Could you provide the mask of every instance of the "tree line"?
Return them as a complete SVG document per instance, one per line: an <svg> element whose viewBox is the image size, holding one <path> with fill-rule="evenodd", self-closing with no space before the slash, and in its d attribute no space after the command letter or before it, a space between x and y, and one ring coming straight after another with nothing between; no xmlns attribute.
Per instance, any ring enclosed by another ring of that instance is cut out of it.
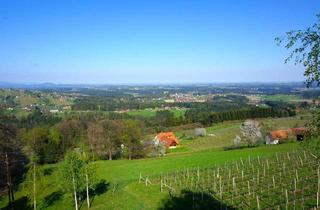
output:
<svg viewBox="0 0 320 210"><path fill-rule="evenodd" d="M208 112L207 110L203 110L191 109L186 111L185 115L186 121L192 123L199 122L205 126L209 126L215 123L217 123L230 120L241 120L250 118L254 118L277 117L285 117L294 116L296 111L289 109L266 108L260 108L256 107L254 108L245 108L233 110L222 112Z"/></svg>

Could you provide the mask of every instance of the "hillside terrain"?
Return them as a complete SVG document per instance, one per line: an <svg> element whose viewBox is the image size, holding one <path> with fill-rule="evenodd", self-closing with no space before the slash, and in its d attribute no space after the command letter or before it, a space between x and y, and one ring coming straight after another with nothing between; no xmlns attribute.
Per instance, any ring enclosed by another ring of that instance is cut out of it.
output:
<svg viewBox="0 0 320 210"><path fill-rule="evenodd" d="M92 209L99 209L103 208L112 209L153 209L160 208L165 200L170 199L169 193L164 192L160 192L158 185L151 184L147 187L143 184L139 183L139 176L147 177L151 180L164 174L187 169L214 167L243 159L259 157L263 158L272 157L276 154L282 154L287 152L291 152L300 148L297 143L288 143L280 145L265 146L235 150L224 151L224 147L232 145L231 140L238 131L242 122L228 122L205 128L210 133L215 134L215 136L201 137L190 140L186 139L182 139L180 148L174 149L165 157L131 160L98 161L94 163L97 173L97 179L101 185L102 191L93 197ZM49 172L41 179L41 193L39 193L38 202L39 207L50 209L68 209L72 208L72 196L65 193L59 182L59 164L54 164L44 165L43 169ZM264 124L279 128L288 128L297 125L303 125L305 122L298 117L293 118L263 119ZM20 186L16 196L17 202L25 202L26 197L30 191L25 187L27 183L23 182ZM6 197L2 197L0 204L2 208L6 206ZM177 132L177 136L191 132L187 130ZM81 210L86 208L83 203Z"/></svg>

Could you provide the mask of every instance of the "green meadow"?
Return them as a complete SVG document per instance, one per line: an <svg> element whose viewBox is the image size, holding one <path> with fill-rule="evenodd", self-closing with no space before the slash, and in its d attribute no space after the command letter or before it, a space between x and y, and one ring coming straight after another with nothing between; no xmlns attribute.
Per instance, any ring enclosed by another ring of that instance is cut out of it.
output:
<svg viewBox="0 0 320 210"><path fill-rule="evenodd" d="M154 117L155 116L157 111L159 110L155 109L143 109L141 110L135 110L127 112L127 114L134 116L150 117ZM170 113L171 112L173 113L175 117L180 117L184 115L185 111L184 109L178 109L172 108L174 109L170 109Z"/></svg>

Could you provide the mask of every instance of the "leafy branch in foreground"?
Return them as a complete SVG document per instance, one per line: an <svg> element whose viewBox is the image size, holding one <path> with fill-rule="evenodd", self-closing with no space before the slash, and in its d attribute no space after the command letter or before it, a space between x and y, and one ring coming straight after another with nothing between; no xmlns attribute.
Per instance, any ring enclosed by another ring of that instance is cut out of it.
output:
<svg viewBox="0 0 320 210"><path fill-rule="evenodd" d="M307 28L303 30L293 30L286 33L287 36L274 38L279 46L284 42L285 44L285 48L289 49L293 49L289 56L285 60L285 64L293 59L294 59L294 65L301 64L305 67L304 75L306 78L306 83L308 87L315 83L319 86L320 84L320 58L319 60L320 52L320 12L317 16L317 22L312 26Z"/></svg>

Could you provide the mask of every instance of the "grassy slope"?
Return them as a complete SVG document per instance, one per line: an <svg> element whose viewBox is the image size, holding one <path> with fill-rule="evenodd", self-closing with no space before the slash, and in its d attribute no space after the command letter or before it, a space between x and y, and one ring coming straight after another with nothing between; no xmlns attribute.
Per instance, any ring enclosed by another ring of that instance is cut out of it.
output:
<svg viewBox="0 0 320 210"><path fill-rule="evenodd" d="M97 161L95 164L97 168L98 180L103 179L111 183L110 188L106 193L96 196L93 202L93 209L154 209L161 206L161 200L166 198L167 194L159 192L159 186L150 186L146 187L137 183L140 173L144 176L157 176L164 172L170 172L185 168L210 166L223 163L229 161L239 160L240 157L244 158L250 156L269 156L273 155L277 152L283 152L292 150L297 148L297 144L286 144L274 146L262 146L262 147L228 151L222 151L220 148L231 142L230 138L234 138L234 135L238 133L240 122L229 122L223 123L207 128L208 133L214 133L216 137L204 137L193 140L182 140L182 144L181 149L169 154L165 157L135 160ZM59 164L44 166L53 169L53 174L44 177L43 182L44 187L42 189L38 199L39 207L45 206L43 201L46 196L52 195L52 193L62 191L62 189L59 184L59 174L58 172ZM269 125L281 127L291 127L297 123L304 124L299 118L280 118L276 119L263 119L264 125ZM53 203L48 209L71 209L73 204L70 194L62 194L62 196ZM21 186L19 192L15 195L18 198L31 193ZM6 198L0 198L0 208L6 205ZM82 208L85 209L85 203Z"/></svg>
<svg viewBox="0 0 320 210"><path fill-rule="evenodd" d="M222 164L227 161L234 161L242 158L259 156L264 157L271 156L275 154L296 149L297 143L292 143L275 146L262 146L262 147L228 151L203 151L184 153L166 157L135 160L99 161L95 163L97 168L98 180L103 179L112 183L110 189L105 193L94 198L93 205L93 209L153 209L159 207L161 200L166 198L167 194L159 192L159 186L150 186L146 188L143 184L138 184L139 173L145 176L157 176L164 172L172 172L181 169L195 167L204 167L218 164ZM59 164L47 166L53 169L53 174L46 176L43 180L44 186L38 199L43 200L47 196L54 192L58 192L62 189L59 184L58 168ZM48 208L51 209L72 209L72 200L70 194L65 194ZM16 196L17 198L29 193L27 189L21 189ZM5 205L4 197L0 202L0 207ZM44 206L44 202L39 202L39 206Z"/></svg>
<svg viewBox="0 0 320 210"><path fill-rule="evenodd" d="M217 124L211 127L206 128L208 134L214 134L214 136L210 136L200 137L194 140L188 140L188 136L192 136L193 130L175 132L178 137L181 137L184 133L187 138L183 139L180 138L181 142L180 148L173 150L172 149L172 153L184 152L189 151L196 151L210 149L219 149L223 147L231 146L233 144L233 140L235 136L239 134L242 121L234 121L230 122L226 122ZM259 119L263 123L263 127L268 131L276 129L286 129L291 128L297 126L304 126L305 123L308 116L301 120L299 115L295 117L281 118L271 118Z"/></svg>
<svg viewBox="0 0 320 210"><path fill-rule="evenodd" d="M211 150L179 154L179 155L156 158L143 159L128 161L129 160L107 161L100 161L96 162L99 176L102 178L115 182L138 180L140 171L144 175L152 176L153 175L158 175L162 172L168 172L184 168L201 166L201 167L224 163L227 161L239 160L240 157L266 156L274 154L277 152L283 152L297 148L297 144L293 143L286 144L275 146L264 146L239 150L219 151L211 151Z"/></svg>

